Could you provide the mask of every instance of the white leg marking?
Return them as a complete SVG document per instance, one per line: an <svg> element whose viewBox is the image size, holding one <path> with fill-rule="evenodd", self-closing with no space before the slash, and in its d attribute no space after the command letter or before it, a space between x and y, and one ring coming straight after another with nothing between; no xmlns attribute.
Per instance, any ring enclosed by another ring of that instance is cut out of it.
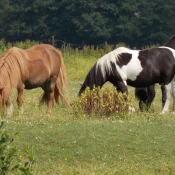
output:
<svg viewBox="0 0 175 175"><path fill-rule="evenodd" d="M162 114L166 113L167 112L168 112L170 104L171 97L172 93L171 90L171 86L172 86L170 82L168 85L165 85L166 95L167 99L166 97L166 101L164 107L162 111Z"/></svg>
<svg viewBox="0 0 175 175"><path fill-rule="evenodd" d="M23 114L24 110L23 109L23 105L20 105L19 110L19 114Z"/></svg>
<svg viewBox="0 0 175 175"><path fill-rule="evenodd" d="M8 106L6 110L7 110L7 115L11 115L9 116L13 115L14 107L13 109L13 104L11 102L10 106Z"/></svg>
<svg viewBox="0 0 175 175"><path fill-rule="evenodd" d="M135 112L135 108L134 108L130 106L128 108L129 113L128 111L129 115L130 114L134 112Z"/></svg>

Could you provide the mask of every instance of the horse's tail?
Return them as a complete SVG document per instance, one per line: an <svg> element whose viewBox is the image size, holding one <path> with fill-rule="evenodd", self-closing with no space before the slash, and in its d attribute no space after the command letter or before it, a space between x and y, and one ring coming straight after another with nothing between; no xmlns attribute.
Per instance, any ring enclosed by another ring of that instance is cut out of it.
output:
<svg viewBox="0 0 175 175"><path fill-rule="evenodd" d="M68 102L65 97L64 92L64 88L68 87L67 73L65 65L63 59L62 55L61 58L61 65L60 70L56 83L54 94L55 99L56 103L59 103L59 96L63 104L65 104L69 106L70 106Z"/></svg>

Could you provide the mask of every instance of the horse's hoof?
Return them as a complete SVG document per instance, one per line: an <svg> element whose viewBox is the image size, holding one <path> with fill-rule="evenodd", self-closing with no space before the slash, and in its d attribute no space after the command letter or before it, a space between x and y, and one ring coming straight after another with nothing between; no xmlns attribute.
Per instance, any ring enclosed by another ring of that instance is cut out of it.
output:
<svg viewBox="0 0 175 175"><path fill-rule="evenodd" d="M129 107L128 109L129 113L130 114L134 112L135 112L135 108L134 108L130 106Z"/></svg>
<svg viewBox="0 0 175 175"><path fill-rule="evenodd" d="M51 117L51 113L47 113L47 116L48 118Z"/></svg>
<svg viewBox="0 0 175 175"><path fill-rule="evenodd" d="M166 112L167 114L167 111L163 111L159 114L164 115Z"/></svg>

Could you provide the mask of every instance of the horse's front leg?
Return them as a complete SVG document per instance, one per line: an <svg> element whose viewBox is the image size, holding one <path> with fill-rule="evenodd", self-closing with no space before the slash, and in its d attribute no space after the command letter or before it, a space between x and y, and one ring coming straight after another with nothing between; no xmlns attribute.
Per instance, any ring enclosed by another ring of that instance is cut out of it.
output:
<svg viewBox="0 0 175 175"><path fill-rule="evenodd" d="M5 105L6 103L6 114L10 116L14 115L13 114L13 105L10 99L10 97L9 97L6 102Z"/></svg>
<svg viewBox="0 0 175 175"><path fill-rule="evenodd" d="M126 81L117 81L119 82L115 82L114 86L116 86L117 90L118 91L122 93L126 93L128 96L128 90ZM133 107L129 106L128 109L129 113L135 112L135 109Z"/></svg>
<svg viewBox="0 0 175 175"><path fill-rule="evenodd" d="M162 113L163 114L167 112L168 112L170 104L171 98L171 94L172 94L171 90L172 86L170 82L168 85L165 85L166 99L165 104L163 108Z"/></svg>
<svg viewBox="0 0 175 175"><path fill-rule="evenodd" d="M17 97L17 102L18 106L19 114L23 114L23 98L24 88L25 88L24 84L22 84L18 86L17 89L18 94Z"/></svg>
<svg viewBox="0 0 175 175"><path fill-rule="evenodd" d="M47 104L48 110L47 111L47 115L50 116L51 115L54 102L54 93L57 77L56 76L52 76L50 79L49 83L49 87L47 88L48 92L47 94L48 94Z"/></svg>

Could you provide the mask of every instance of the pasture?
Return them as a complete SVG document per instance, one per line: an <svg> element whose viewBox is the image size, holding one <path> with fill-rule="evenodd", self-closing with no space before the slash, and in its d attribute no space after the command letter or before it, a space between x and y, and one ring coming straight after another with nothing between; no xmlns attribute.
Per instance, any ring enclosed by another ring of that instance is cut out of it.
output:
<svg viewBox="0 0 175 175"><path fill-rule="evenodd" d="M156 97L149 112L139 112L138 107L138 102L134 96L134 89L129 86L129 95L133 100L133 104L137 112L132 114L105 116L75 116L73 110L63 105L53 107L53 115L48 118L46 115L47 106L39 106L39 100L43 91L39 89L29 90L25 90L24 97L24 115L18 115L16 100L16 91L14 90L11 96L14 106L14 115L10 117L6 117L2 115L1 119L5 122L5 128L11 133L19 132L14 142L19 149L19 156L23 156L21 150L26 149L34 156L35 162L33 166L34 174L39 175L66 175L71 174L91 175L138 174L148 175L153 174L175 174L175 151L174 147L175 143L174 135L175 131L175 115L171 112L164 115L160 115L161 111L161 95L160 86L156 84ZM97 60L99 58L110 50L110 46L107 45L103 50L86 47L82 51L72 50L68 47L63 47L62 51L67 71L69 83L69 88L64 90L69 103L79 98L77 95L81 84L89 70ZM109 83L105 86L111 86Z"/></svg>

